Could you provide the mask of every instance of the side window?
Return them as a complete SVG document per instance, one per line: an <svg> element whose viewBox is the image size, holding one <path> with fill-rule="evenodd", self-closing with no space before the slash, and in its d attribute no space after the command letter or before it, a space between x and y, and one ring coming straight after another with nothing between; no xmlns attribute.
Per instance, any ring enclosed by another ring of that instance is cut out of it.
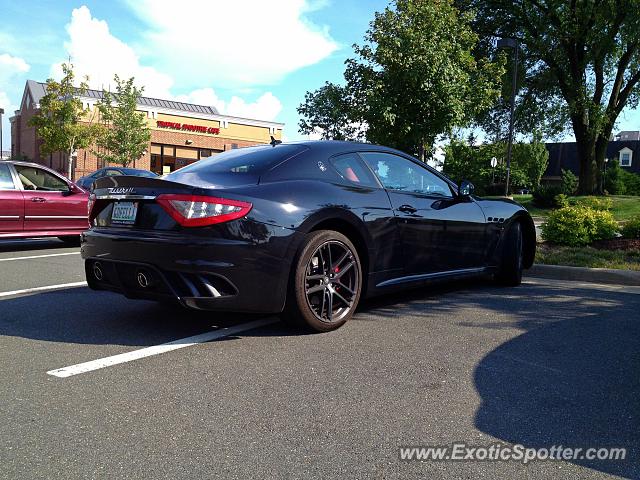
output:
<svg viewBox="0 0 640 480"><path fill-rule="evenodd" d="M118 176L123 174L118 170L114 169L109 169L105 171L105 176Z"/></svg>
<svg viewBox="0 0 640 480"><path fill-rule="evenodd" d="M8 165L0 163L0 190L14 190L15 188L14 182Z"/></svg>
<svg viewBox="0 0 640 480"><path fill-rule="evenodd" d="M349 182L357 185L375 188L379 188L379 186L369 170L360 158L358 154L354 153L349 153L336 156L330 159L330 161L341 177Z"/></svg>
<svg viewBox="0 0 640 480"><path fill-rule="evenodd" d="M67 183L60 178L44 170L38 168L25 166L15 165L16 170L25 190L54 191L69 191L69 187Z"/></svg>
<svg viewBox="0 0 640 480"><path fill-rule="evenodd" d="M405 158L393 154L378 152L362 152L361 154L365 161L375 173L383 185L387 189L452 198L452 193L448 183L436 175Z"/></svg>

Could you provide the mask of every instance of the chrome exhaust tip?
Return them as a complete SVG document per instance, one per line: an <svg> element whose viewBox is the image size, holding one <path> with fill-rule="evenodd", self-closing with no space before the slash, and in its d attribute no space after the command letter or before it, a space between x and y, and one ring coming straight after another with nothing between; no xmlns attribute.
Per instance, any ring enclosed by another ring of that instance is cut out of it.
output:
<svg viewBox="0 0 640 480"><path fill-rule="evenodd" d="M95 262L93 265L92 271L94 276L96 280L101 281L104 279L104 274L100 262Z"/></svg>

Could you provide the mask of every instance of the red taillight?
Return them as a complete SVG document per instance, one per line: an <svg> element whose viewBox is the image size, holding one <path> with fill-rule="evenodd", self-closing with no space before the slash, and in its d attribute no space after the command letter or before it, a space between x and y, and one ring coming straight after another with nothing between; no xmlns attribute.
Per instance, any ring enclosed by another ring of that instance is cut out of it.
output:
<svg viewBox="0 0 640 480"><path fill-rule="evenodd" d="M241 201L222 198L206 196L185 195L177 194L162 194L155 199L171 217L182 226L188 227L203 226L226 222L243 217L248 214L252 207L251 203Z"/></svg>
<svg viewBox="0 0 640 480"><path fill-rule="evenodd" d="M92 216L92 211L96 201L96 195L94 194L90 194L88 198L88 202L87 206L88 210L88 217L90 223L94 218L93 214Z"/></svg>

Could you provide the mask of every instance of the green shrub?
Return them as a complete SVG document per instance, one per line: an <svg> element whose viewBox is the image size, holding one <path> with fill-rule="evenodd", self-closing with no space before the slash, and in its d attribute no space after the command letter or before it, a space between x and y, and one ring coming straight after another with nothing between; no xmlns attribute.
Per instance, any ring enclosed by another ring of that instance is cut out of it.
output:
<svg viewBox="0 0 640 480"><path fill-rule="evenodd" d="M640 196L640 175L625 170L621 170L621 179L624 185L625 194L628 195Z"/></svg>
<svg viewBox="0 0 640 480"><path fill-rule="evenodd" d="M640 215L637 215L626 222L622 229L622 233L624 237L629 238L640 238Z"/></svg>
<svg viewBox="0 0 640 480"><path fill-rule="evenodd" d="M568 196L574 195L578 187L578 177L570 170L561 169L562 177L561 188L564 194Z"/></svg>
<svg viewBox="0 0 640 480"><path fill-rule="evenodd" d="M587 245L596 240L611 238L615 236L618 226L611 212L604 210L595 210L591 208L582 206L571 206L552 211L549 215L546 222L542 226L542 235L545 240L556 244L572 246L580 246Z"/></svg>
<svg viewBox="0 0 640 480"><path fill-rule="evenodd" d="M591 208L598 211L607 211L613 209L613 200L609 198L605 197L587 196L588 197L581 198L575 201L575 205L583 207Z"/></svg>
<svg viewBox="0 0 640 480"><path fill-rule="evenodd" d="M626 187L622 177L625 173L619 165L618 161L612 160L607 163L606 171L604 177L604 188L609 194L616 195L622 195L626 193Z"/></svg>
<svg viewBox="0 0 640 480"><path fill-rule="evenodd" d="M563 193L561 186L547 185L541 185L532 193L533 199L533 204L538 207L543 208L555 208L559 206L556 197Z"/></svg>
<svg viewBox="0 0 640 480"><path fill-rule="evenodd" d="M570 203L568 198L566 194L557 194L555 198L555 202L558 208L562 208L570 206Z"/></svg>

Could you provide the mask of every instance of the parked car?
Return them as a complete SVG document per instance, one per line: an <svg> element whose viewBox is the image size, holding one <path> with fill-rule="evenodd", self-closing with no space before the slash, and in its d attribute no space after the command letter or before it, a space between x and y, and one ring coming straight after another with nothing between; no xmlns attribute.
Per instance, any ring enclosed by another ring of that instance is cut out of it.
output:
<svg viewBox="0 0 640 480"><path fill-rule="evenodd" d="M68 179L54 171L39 164L17 161L0 161L0 238L27 237L60 237L64 242L78 243L80 233L88 228L88 193Z"/></svg>
<svg viewBox="0 0 640 480"><path fill-rule="evenodd" d="M90 288L120 292L131 298L174 300L189 308L284 314L285 318L320 332L337 328L350 318L360 298L435 280L493 275L500 283L512 286L520 284L523 269L532 266L535 250L535 229L530 215L523 207L508 199L482 199L473 195L473 185L463 181L459 187L435 169L400 151L370 144L330 141L319 141L251 147L225 152L185 167L161 178L112 177L97 179L91 199L90 229L82 235L82 255Z"/></svg>
<svg viewBox="0 0 640 480"><path fill-rule="evenodd" d="M148 177L154 177L159 176L155 173L147 170L119 167L106 167L96 171L90 175L81 177L76 183L82 188L89 191L93 183L99 178L107 176L117 176L124 175Z"/></svg>

